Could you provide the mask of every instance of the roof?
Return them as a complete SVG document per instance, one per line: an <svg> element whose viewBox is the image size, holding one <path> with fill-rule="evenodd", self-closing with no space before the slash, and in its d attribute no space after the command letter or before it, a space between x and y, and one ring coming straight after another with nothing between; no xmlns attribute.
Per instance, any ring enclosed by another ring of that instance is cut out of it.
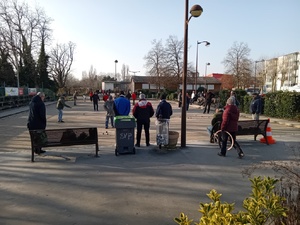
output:
<svg viewBox="0 0 300 225"><path fill-rule="evenodd" d="M221 84L221 83L217 78L213 77L200 77L197 79L197 83L216 84ZM133 82L138 83L148 83L152 82L149 80L154 77L148 76L132 76L131 79ZM187 83L192 84L195 82L195 78L191 77L188 77L187 79Z"/></svg>
<svg viewBox="0 0 300 225"><path fill-rule="evenodd" d="M151 77L149 76L132 76L131 79L133 81L136 83L149 83L149 81Z"/></svg>

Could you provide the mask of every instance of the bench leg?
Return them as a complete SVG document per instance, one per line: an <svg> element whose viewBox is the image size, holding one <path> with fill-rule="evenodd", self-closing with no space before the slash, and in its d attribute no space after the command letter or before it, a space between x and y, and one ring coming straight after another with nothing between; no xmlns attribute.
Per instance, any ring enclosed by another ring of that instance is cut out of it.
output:
<svg viewBox="0 0 300 225"><path fill-rule="evenodd" d="M34 148L32 146L31 151L31 162L34 162L34 157L35 151L34 153Z"/></svg>
<svg viewBox="0 0 300 225"><path fill-rule="evenodd" d="M98 143L94 144L96 145L96 153L95 157L99 157L98 152L99 152L99 148Z"/></svg>

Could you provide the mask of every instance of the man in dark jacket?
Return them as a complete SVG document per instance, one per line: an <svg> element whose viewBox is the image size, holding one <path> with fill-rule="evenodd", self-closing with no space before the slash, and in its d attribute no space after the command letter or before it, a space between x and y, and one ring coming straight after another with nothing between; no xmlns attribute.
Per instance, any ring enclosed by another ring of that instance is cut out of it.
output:
<svg viewBox="0 0 300 225"><path fill-rule="evenodd" d="M30 130L44 130L46 127L46 122L47 124L46 117L46 108L44 102L45 94L41 92L38 92L36 96L33 97L29 105L29 113L27 127ZM45 153L45 151L39 148L34 150L36 154Z"/></svg>
<svg viewBox="0 0 300 225"><path fill-rule="evenodd" d="M211 103L212 102L212 98L216 97L215 96L211 91L207 91L209 92L205 93L205 107L203 113L206 113L206 110L209 115Z"/></svg>
<svg viewBox="0 0 300 225"><path fill-rule="evenodd" d="M147 146L150 146L150 131L149 133L150 125L150 119L154 114L154 110L151 103L146 100L144 94L141 94L139 98L140 98L139 102L136 103L132 111L133 116L136 118L137 124L137 134L136 138L137 140L135 145L136 147L140 147L140 143L141 137L142 127L144 126L145 135L146 143Z"/></svg>
<svg viewBox="0 0 300 225"><path fill-rule="evenodd" d="M261 101L261 97L256 93L253 94L253 99L250 105L250 112L252 115L252 119L255 120L259 120L259 115L261 112L262 105Z"/></svg>
<svg viewBox="0 0 300 225"><path fill-rule="evenodd" d="M158 106L156 110L156 114L155 115L157 119L170 119L171 116L173 112L172 109L171 105L166 100L166 95L164 94L162 94L161 99L161 101Z"/></svg>
<svg viewBox="0 0 300 225"><path fill-rule="evenodd" d="M218 153L219 156L226 156L227 147L228 135L225 131L229 132L231 135L234 142L234 148L236 148L238 153L238 155L241 159L244 155L244 154L238 143L236 141L236 133L238 129L239 111L236 105L235 104L235 98L230 97L227 101L224 109L225 109L222 116L221 131L222 129L222 143L221 152Z"/></svg>
<svg viewBox="0 0 300 225"><path fill-rule="evenodd" d="M114 108L115 116L128 116L130 112L130 101L126 98L125 97L124 91L121 91L120 94L120 96L114 100Z"/></svg>

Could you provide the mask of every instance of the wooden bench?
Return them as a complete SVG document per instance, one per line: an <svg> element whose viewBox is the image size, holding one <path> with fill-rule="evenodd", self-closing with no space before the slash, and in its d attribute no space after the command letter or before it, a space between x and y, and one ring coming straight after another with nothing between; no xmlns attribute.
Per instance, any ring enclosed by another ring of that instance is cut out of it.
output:
<svg viewBox="0 0 300 225"><path fill-rule="evenodd" d="M34 162L34 156L36 147L37 148L53 147L62 146L85 145L95 144L96 148L96 152L95 157L98 157L99 146L98 145L98 132L96 126L91 128L67 128L63 129L35 130L30 130L31 148L31 161Z"/></svg>
<svg viewBox="0 0 300 225"><path fill-rule="evenodd" d="M267 128L269 121L270 120L242 120L238 121L238 131L236 132L236 136L247 135L254 135L254 140L256 141L257 136L261 134L265 139L266 140L266 144L269 145L266 132L267 132ZM211 143L213 140L213 134L220 129L220 122L217 122L212 128L210 139Z"/></svg>

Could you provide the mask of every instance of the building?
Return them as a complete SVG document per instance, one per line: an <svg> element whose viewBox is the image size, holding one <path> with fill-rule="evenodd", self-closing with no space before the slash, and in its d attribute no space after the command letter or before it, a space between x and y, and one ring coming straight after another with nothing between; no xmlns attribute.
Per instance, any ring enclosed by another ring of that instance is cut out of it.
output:
<svg viewBox="0 0 300 225"><path fill-rule="evenodd" d="M228 74L212 73L213 74L208 74L207 77L213 77L220 81L221 84L220 89L221 90L230 90L234 88L234 80L232 75Z"/></svg>
<svg viewBox="0 0 300 225"><path fill-rule="evenodd" d="M284 90L288 90L288 88L296 85L300 85L299 76L300 75L299 70L299 57L300 52L295 52L275 58L261 61L263 65L260 71L258 71L258 76L264 83L263 87L266 92Z"/></svg>

